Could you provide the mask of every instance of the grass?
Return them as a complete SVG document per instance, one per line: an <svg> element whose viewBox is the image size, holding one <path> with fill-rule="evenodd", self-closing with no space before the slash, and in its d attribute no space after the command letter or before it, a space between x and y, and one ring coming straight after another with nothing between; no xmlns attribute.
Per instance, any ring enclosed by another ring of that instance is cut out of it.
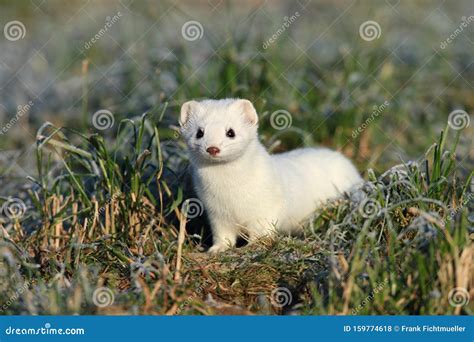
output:
<svg viewBox="0 0 474 342"><path fill-rule="evenodd" d="M129 313L148 314L259 314L296 312L303 314L473 314L469 308L453 307L448 302L448 292L455 287L468 287L474 249L471 242L466 206L471 176L462 184L455 175L454 150L443 150L448 131L444 132L425 162L404 164L377 177L372 173L362 191L318 211L313 224L301 238L285 237L244 247L216 256L196 252L201 245L190 236L186 239L182 256L178 255L178 231L188 222L180 210L185 195L181 190L173 192L173 176L166 176L158 130L145 115L137 121L124 120L119 136L131 136L130 145L136 148L124 151L109 150L100 135L80 136L83 141L80 147L69 145L65 130L44 126L38 134L37 154L39 179L31 179L37 186L28 194L33 206L22 220L12 219L9 229L2 229L1 253L6 272L2 273L4 302L18 294L18 284L29 284L16 301L6 308L5 313L53 314ZM102 310L91 302L94 289L105 286L113 291L115 302ZM281 308L271 292L278 288L288 288L291 295ZM52 155L59 155L64 167L59 177L48 169ZM36 225L31 233L26 233L23 221L35 221ZM382 289L369 301L365 299L377 287Z"/></svg>
<svg viewBox="0 0 474 342"><path fill-rule="evenodd" d="M32 141L32 148L15 161L27 170L27 177L11 172L13 165L0 165L3 213L0 217L0 301L2 314L364 314L474 314L472 305L454 306L452 290L459 287L473 292L472 195L472 127L454 131L446 124L448 115L454 108L463 108L468 112L473 110L471 55L454 42L452 48L434 53L426 45L409 50L404 44L396 57L387 42L400 32L390 27L391 19L377 19L384 24L384 37L370 45L347 34L358 28L365 9L357 5L348 19L329 32L340 45L335 51L331 39L320 39L321 51L334 51L331 59L312 49L299 57L280 47L304 42L304 32L323 30L324 22L305 21L305 13L291 29L301 34L292 36L290 31L264 52L260 46L273 32L255 16L253 24L223 38L210 34L205 44L191 45L159 30L173 26L165 21L149 33L150 45L135 44L134 60L110 59L106 37L85 54L77 54L65 43L72 37L67 31L48 52L56 62L49 66L55 75L72 61L66 73L74 79L74 88L63 85L72 95L73 103L64 103L58 88L35 100L29 116L11 129L0 143L1 148L24 151ZM202 252L212 243L205 214L187 220L182 210L184 201L196 197L188 183L186 150L176 128L179 105L192 97L249 97L260 112L260 138L270 151L279 152L306 145L323 145L338 149L355 161L367 181L362 190L319 209L302 236L268 239L214 256ZM153 22L153 8L143 4L134 4L109 35L127 47ZM99 109L111 110L114 124L106 130L95 129L91 115ZM291 112L292 126L281 131L272 126L271 114L278 110ZM435 43L445 37L426 22L419 28L424 40ZM173 56L169 58L149 47L162 38ZM82 22L79 31L88 40L95 32ZM339 16L341 8L322 8L325 15ZM400 5L399 11L424 11L414 5ZM17 133L20 126L34 133L34 139ZM194 63L201 53L207 60L200 70ZM110 68L105 73L116 82L101 79L102 64ZM388 106L374 115L375 108L387 101ZM58 14L47 12L54 26ZM141 72L150 75L142 81Z"/></svg>

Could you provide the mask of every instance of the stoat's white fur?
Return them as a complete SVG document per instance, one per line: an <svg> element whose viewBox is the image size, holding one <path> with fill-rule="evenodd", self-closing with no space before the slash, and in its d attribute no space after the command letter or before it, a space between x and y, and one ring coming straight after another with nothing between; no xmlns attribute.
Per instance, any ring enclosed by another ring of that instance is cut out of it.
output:
<svg viewBox="0 0 474 342"><path fill-rule="evenodd" d="M239 234L244 231L251 241L274 232L290 232L300 229L316 208L328 200L336 198L362 182L360 175L350 161L337 152L326 149L304 148L281 154L270 155L258 140L257 131L258 116L250 101L237 99L190 101L183 104L180 117L181 131L190 152L194 184L198 195L207 210L213 235L213 245L209 251L218 252L234 245ZM217 147L220 151L216 156L205 151L210 147ZM234 131L235 137L226 136L230 129ZM200 128L203 134L196 135Z"/></svg>

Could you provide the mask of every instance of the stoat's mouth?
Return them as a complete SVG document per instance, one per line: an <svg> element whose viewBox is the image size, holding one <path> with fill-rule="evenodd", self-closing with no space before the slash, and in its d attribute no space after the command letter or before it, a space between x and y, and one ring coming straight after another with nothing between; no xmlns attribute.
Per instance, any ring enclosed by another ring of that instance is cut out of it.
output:
<svg viewBox="0 0 474 342"><path fill-rule="evenodd" d="M218 155L214 156L210 155L207 155L205 156L206 160L214 162L220 162L225 161L225 159Z"/></svg>
<svg viewBox="0 0 474 342"><path fill-rule="evenodd" d="M207 153L206 154L202 154L201 157L203 160L209 163L215 164L224 163L229 161L229 158L220 154L213 156Z"/></svg>

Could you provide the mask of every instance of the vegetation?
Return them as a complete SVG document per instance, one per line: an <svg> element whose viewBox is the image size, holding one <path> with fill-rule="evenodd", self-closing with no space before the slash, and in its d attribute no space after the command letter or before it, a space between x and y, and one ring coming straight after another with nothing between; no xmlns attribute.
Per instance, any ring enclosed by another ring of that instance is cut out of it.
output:
<svg viewBox="0 0 474 342"><path fill-rule="evenodd" d="M382 38L371 42L360 39L357 28L366 18L367 9L357 4L327 35L315 41L304 32L325 32L326 22L316 22L309 14L318 11L334 20L346 8L309 5L304 9L263 7L275 20L269 28L258 14L237 22L235 32L217 19L215 25L227 28L220 31L204 24L204 38L196 42L175 38L185 20L176 6L139 2L127 8L96 7L93 12L112 16L119 10L124 13L94 46L75 53L104 23L97 14L93 28L82 16L78 23L78 36L67 31L43 53L47 66L26 64L25 70L36 67L59 78L33 99L29 109L2 137L0 143L7 161L0 164L0 206L0 312L9 314L474 314L472 302L460 306L452 291L460 288L473 293L473 216L469 214L474 188L472 173L472 125L463 124L463 130L448 123L448 115L455 109L474 111L472 52L465 49L461 37L444 50L433 50L429 44L445 40L435 21L413 22L425 44L410 46L410 39L397 50L390 39L399 37L400 29L390 26L393 20L375 12L370 16L382 23ZM246 97L255 103L259 113L261 141L274 153L298 147L322 145L338 149L355 161L367 181L364 188L318 210L302 236L268 239L214 256L203 253L212 242L204 208L197 208L197 215L186 215L186 202L196 197L188 183L186 150L176 128L179 105L187 99L205 97ZM63 14L44 6L49 23L37 22L31 9L1 5L24 21L29 33L43 35L58 27L61 15L71 15L81 7L77 4ZM262 45L282 23L283 13L292 13L297 9L302 15L265 50ZM2 105L9 112L26 102L12 85L5 92L21 99ZM281 129L271 119L277 110L289 113L290 124ZM398 11L429 15L419 4L395 5ZM217 11L256 12L256 7L229 8L221 4ZM6 42L1 55L7 57L20 42ZM166 18L151 26L169 6L176 24ZM377 8L384 13L392 13L385 3ZM307 51L300 54L294 44L304 46ZM8 151L21 151L15 159ZM103 121L94 116L100 109ZM23 132L36 132L34 139Z"/></svg>

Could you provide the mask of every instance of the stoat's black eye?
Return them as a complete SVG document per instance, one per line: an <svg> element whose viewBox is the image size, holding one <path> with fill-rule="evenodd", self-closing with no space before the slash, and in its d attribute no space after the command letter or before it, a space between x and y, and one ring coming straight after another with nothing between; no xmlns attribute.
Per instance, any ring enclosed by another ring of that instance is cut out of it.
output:
<svg viewBox="0 0 474 342"><path fill-rule="evenodd" d="M200 128L199 128L196 134L196 138L199 139L203 137L204 135L204 131Z"/></svg>
<svg viewBox="0 0 474 342"><path fill-rule="evenodd" d="M227 129L226 136L230 138L234 138L235 137L235 133L233 129L229 129L228 131Z"/></svg>

